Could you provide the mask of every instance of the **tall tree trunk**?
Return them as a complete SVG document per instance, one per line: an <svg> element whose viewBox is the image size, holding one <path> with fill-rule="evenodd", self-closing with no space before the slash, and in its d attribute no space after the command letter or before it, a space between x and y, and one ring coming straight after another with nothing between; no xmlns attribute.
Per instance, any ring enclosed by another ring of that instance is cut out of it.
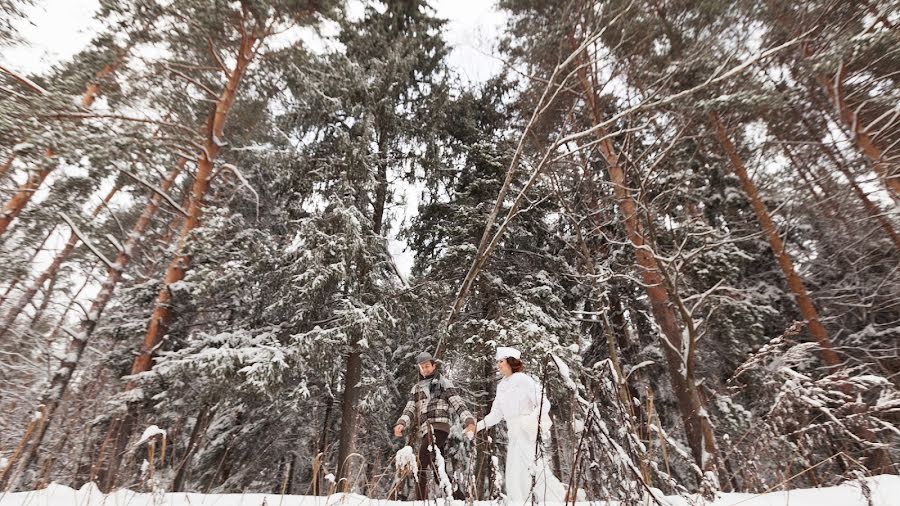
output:
<svg viewBox="0 0 900 506"><path fill-rule="evenodd" d="M205 197L208 191L213 170L213 165L220 151L220 143L224 136L224 126L236 98L236 94L245 72L253 56L253 47L256 41L253 31L245 31L237 55L235 67L231 72L228 80L218 99L207 129L205 147L199 159L190 198L190 205L179 235L175 257L170 263L163 278L164 286L159 292L142 345L131 369L131 375L150 370L153 352L163 335L171 316L171 298L170 285L183 279L191 261L190 256L183 251L185 243L190 233L199 225L203 210ZM131 382L127 388L133 388Z"/></svg>
<svg viewBox="0 0 900 506"><path fill-rule="evenodd" d="M361 350L357 342L352 344L348 357L345 376L345 388L342 394L341 428L339 446L337 468L337 480L345 479L342 489L350 491L350 481L356 474L349 471L357 469L352 464L356 461L351 457L355 449L358 413L359 383L361 377L362 361ZM378 171L376 177L375 198L373 204L373 231L376 235L382 232L388 185L387 176L387 155L388 144L386 131L379 132L378 153L380 157Z"/></svg>
<svg viewBox="0 0 900 506"><path fill-rule="evenodd" d="M9 201L4 204L2 212L0 215L0 237L6 232L10 225L26 206L32 197L55 167L54 152L52 149L48 149L46 155L47 159L43 163L44 165L36 171L29 173L28 178L24 183L20 185Z"/></svg>
<svg viewBox="0 0 900 506"><path fill-rule="evenodd" d="M18 316L31 301L40 288L49 280L55 278L62 264L74 250L80 241L76 233L73 231L64 247L56 255L48 268L37 277L26 290L16 303L8 312L0 324L0 339L7 332ZM101 203L94 210L91 217L95 218L109 202L117 192L120 187L114 186ZM49 297L52 290L49 290L47 296Z"/></svg>
<svg viewBox="0 0 900 506"><path fill-rule="evenodd" d="M821 86L831 102L848 132L851 139L863 155L871 161L873 170L882 180L888 192L896 202L900 200L900 173L896 163L892 163L884 158L884 150L869 136L863 123L857 117L856 113L846 102L843 91L844 71L843 63L841 63L833 80L823 73L815 74L815 80ZM813 57L813 51L809 44L804 44L802 49L805 57Z"/></svg>
<svg viewBox="0 0 900 506"><path fill-rule="evenodd" d="M0 299L0 308L4 305L10 294L25 276L24 272L9 282L9 284ZM44 246L55 231L55 228L50 230L31 255L26 265L30 266L38 255L42 252Z"/></svg>
<svg viewBox="0 0 900 506"><path fill-rule="evenodd" d="M710 120L714 127L720 144L730 160L734 173L738 177L777 260L796 301L802 315L806 319L810 334L815 338L820 347L820 353L824 362L830 366L838 366L841 361L834 351L826 330L819 320L817 311L800 277L797 273L773 222L758 193L756 186L749 177L742 160L733 145L721 121L716 113L712 112L709 116Z"/></svg>
<svg viewBox="0 0 900 506"><path fill-rule="evenodd" d="M29 449L25 456L19 463L15 476L21 478L25 471L33 462L51 423L53 414L59 406L92 333L106 306L109 302L120 279L150 224L162 201L162 196L154 194L138 219L121 251L117 255L113 268L109 269L97 295L90 307L87 317L80 322L76 331L71 333L65 354L53 375L49 386L42 395L40 403L44 408L38 430L34 432ZM185 163L183 158L161 183L162 192L168 190ZM7 485L5 480L0 480L0 490ZM10 486L14 487L19 484L13 481Z"/></svg>
<svg viewBox="0 0 900 506"><path fill-rule="evenodd" d="M607 138L595 147L606 163L608 174L625 227L627 236L633 247L636 265L641 275L654 317L662 332L660 336L663 351L667 361L670 381L678 402L679 410L694 460L704 472L713 472L722 483L727 483L720 465L717 445L711 421L698 393L693 375L692 358L681 353L684 348L682 332L659 265L653 252L653 245L648 243L635 201L631 194L618 154L611 140ZM601 123L603 118L600 110L592 77L588 72L582 54L578 74L594 123ZM604 128L597 132L597 138L608 137Z"/></svg>
<svg viewBox="0 0 900 506"><path fill-rule="evenodd" d="M55 153L52 148L47 148L46 157L41 168L30 174L27 181L21 185L11 199L4 205L2 216L0 216L0 237L4 234L13 220L18 216L47 177L56 168L56 163L53 159ZM105 66L95 75L95 80L86 86L81 98L81 104L85 107L90 107L100 92L100 81L113 73L123 61L125 56L124 51L116 61ZM8 161L3 171L8 169L14 158L14 154Z"/></svg>
<svg viewBox="0 0 900 506"><path fill-rule="evenodd" d="M345 377L345 387L342 394L341 423L337 468L338 491L350 491L350 480L355 477L350 471L358 468L353 463L359 463L359 459L353 456L355 449L357 426L359 382L361 378L362 359L358 344L354 343L348 356Z"/></svg>
<svg viewBox="0 0 900 506"><path fill-rule="evenodd" d="M226 122L237 95L238 90L246 71L254 55L254 47L257 41L257 25L248 29L242 26L240 44L237 51L235 65L217 99L205 130L204 148L199 157L190 196L190 204L179 234L175 256L171 261L164 275L162 288L158 294L142 344L132 365L130 375L148 371L152 368L152 358L165 333L171 318L171 285L183 279L186 271L190 267L191 257L183 249L191 232L199 225L213 172L213 165L220 152ZM109 429L119 443L128 437L123 432L129 432L135 416L130 410L126 415L113 421ZM122 451L113 451L110 455L109 465L101 478L108 488L114 486L118 467L122 455ZM133 380L126 384L125 389L130 390L137 386Z"/></svg>
<svg viewBox="0 0 900 506"><path fill-rule="evenodd" d="M186 451L181 461L178 465L171 487L171 492L179 492L183 491L189 468L190 468L190 461L199 444L201 436L207 429L213 413L208 407L204 406L200 410L191 433Z"/></svg>

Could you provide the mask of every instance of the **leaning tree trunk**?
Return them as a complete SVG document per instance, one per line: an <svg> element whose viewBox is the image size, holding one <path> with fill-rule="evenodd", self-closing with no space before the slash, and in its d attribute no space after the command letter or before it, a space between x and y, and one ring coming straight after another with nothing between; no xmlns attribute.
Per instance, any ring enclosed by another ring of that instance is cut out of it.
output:
<svg viewBox="0 0 900 506"><path fill-rule="evenodd" d="M856 146L870 161L875 172L882 180L888 192L896 201L900 201L900 174L897 170L896 164L890 162L884 158L884 151L866 131L865 126L857 117L852 108L847 104L843 94L843 75L840 70L833 81L823 74L816 75L817 82L822 86L838 113Z"/></svg>
<svg viewBox="0 0 900 506"><path fill-rule="evenodd" d="M133 376L151 369L153 356L165 333L171 318L171 285L183 279L191 261L191 257L184 250L188 235L199 225L213 172L213 165L219 154L224 133L224 127L237 95L238 90L247 69L255 54L254 47L259 39L257 26L247 30L242 27L240 43L237 53L234 67L228 74L228 78L217 99L205 132L204 148L199 157L190 196L190 204L179 234L175 255L166 270L163 280L163 286L158 294L142 344L133 363L130 374ZM124 416L114 419L108 430L108 438L112 437L117 442L109 457L109 464L101 480L109 490L114 484L125 444L134 421L134 413L129 409ZM132 390L137 385L133 380L125 385L125 390Z"/></svg>
<svg viewBox="0 0 900 506"><path fill-rule="evenodd" d="M36 171L29 173L27 180L19 186L14 195L4 204L2 212L0 215L0 237L8 230L9 226L22 211L55 167L53 157L55 152L49 147L46 152L46 160L42 163L46 164Z"/></svg>
<svg viewBox="0 0 900 506"><path fill-rule="evenodd" d="M35 172L29 174L28 180L19 187L11 199L4 204L2 214L0 218L0 237L4 234L12 222L23 210L48 176L56 167L54 158L55 152L51 147L46 150L46 159L43 166ZM112 74L124 59L124 53L113 63L107 65L95 75L95 80L88 84L82 95L81 104L85 107L90 107L100 92L100 81ZM4 170L8 169L14 159L13 155L6 164Z"/></svg>
<svg viewBox="0 0 900 506"><path fill-rule="evenodd" d="M870 198L858 185L854 176L847 166L844 159L839 160L831 148L820 142L817 145L821 152L828 158L847 180L853 192L861 202L870 217L875 220L900 251L900 236L886 216L884 211L875 203ZM822 139L821 132L795 109L793 109L794 113L813 135L816 139Z"/></svg>
<svg viewBox="0 0 900 506"><path fill-rule="evenodd" d="M823 360L828 366L838 366L841 361L834 351L826 330L821 323L815 306L794 266L774 223L759 195L755 185L748 175L743 162L727 134L724 126L716 113L712 112L709 116L714 127L719 142L729 158L734 172L740 181L743 189L750 201L751 206L766 236L796 301L802 315L806 319L810 334L815 338L821 348L820 352Z"/></svg>
<svg viewBox="0 0 900 506"><path fill-rule="evenodd" d="M722 484L727 482L719 462L719 453L712 425L699 394L693 375L693 367L688 363L692 358L683 356L678 350L684 350L682 333L673 304L665 287L665 281L653 251L653 244L649 244L637 210L637 205L630 191L616 150L605 129L597 131L597 138L606 138L597 145L597 150L606 163L608 174L629 240L633 247L636 265L642 278L654 318L662 331L660 338L668 366L669 378L676 396L679 410L694 460L704 472L714 472ZM578 75L594 124L602 123L602 117L592 80L582 56Z"/></svg>
<svg viewBox="0 0 900 506"><path fill-rule="evenodd" d="M162 201L160 194L154 194L131 231L122 251L119 252L113 265L108 271L98 294L92 303L87 316L70 336L66 351L59 365L53 375L49 386L41 396L42 415L37 429L23 436L23 443L30 443L29 449L18 463L11 460L0 480L0 490L17 486L25 471L35 460L53 416L60 404L96 325L105 308L109 302L125 268L131 260ZM161 183L161 189L164 193L170 188L185 162L183 158ZM16 471L12 473L14 466Z"/></svg>
<svg viewBox="0 0 900 506"><path fill-rule="evenodd" d="M2 307L12 292L25 276L25 272L18 275L13 279L9 281L9 284L0 298L0 307ZM55 231L55 229L51 229L44 238L31 255L25 265L30 266L38 255L43 251L44 246Z"/></svg>
<svg viewBox="0 0 900 506"><path fill-rule="evenodd" d="M190 204L178 238L176 257L170 263L163 278L164 286L159 292L145 337L131 370L132 375L151 370L153 352L163 335L171 316L170 306L171 298L170 285L183 279L191 261L190 256L184 252L184 247L190 233L199 225L203 210L205 197L209 189L214 163L219 154L221 141L224 137L224 126L236 97L236 93L253 55L253 49L256 39L252 31L247 31L242 38L235 67L230 73L229 78L216 103L214 113L207 129L205 145L197 164L198 165L191 191ZM129 383L128 389L133 388L133 383Z"/></svg>
<svg viewBox="0 0 900 506"><path fill-rule="evenodd" d="M8 312L0 324L0 338L2 338L19 315L32 300L35 295L48 280L55 278L62 264L74 250L80 241L78 235L73 231L63 249L58 252L48 268L37 277L30 285L12 308ZM117 192L119 188L116 185L106 196L103 200L94 210L91 217L95 218L109 202ZM49 291L46 297L50 296Z"/></svg>
<svg viewBox="0 0 900 506"><path fill-rule="evenodd" d="M0 167L0 178L4 177L11 167L15 159L15 154L11 154L6 160Z"/></svg>
<svg viewBox="0 0 900 506"><path fill-rule="evenodd" d="M841 368L841 363L831 344L826 331L819 320L814 304L806 291L802 281L795 271L791 259L785 250L784 245L759 196L755 186L748 176L742 161L730 140L718 115L713 112L710 116L711 121L715 127L718 138L728 156L757 216L783 271L803 316L807 319L810 332L820 345L823 361L833 368ZM875 448L869 451L869 460L866 464L870 471L877 473L887 472L892 468L890 454L886 448ZM867 426L861 425L854 428L854 432L861 438L871 443L877 443L875 433Z"/></svg>

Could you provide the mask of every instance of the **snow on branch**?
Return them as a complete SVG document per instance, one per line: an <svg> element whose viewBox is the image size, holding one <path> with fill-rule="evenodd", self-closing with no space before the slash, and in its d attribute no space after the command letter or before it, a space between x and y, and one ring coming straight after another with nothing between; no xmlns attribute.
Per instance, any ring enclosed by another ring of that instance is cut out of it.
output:
<svg viewBox="0 0 900 506"><path fill-rule="evenodd" d="M4 72L27 87L34 92L40 95L47 95L50 93L40 86L29 79L14 71L0 64L0 71Z"/></svg>
<svg viewBox="0 0 900 506"><path fill-rule="evenodd" d="M245 187L254 195L256 202L256 218L258 222L260 211L260 201L259 196L255 189L251 186L249 182L243 175L234 165L225 163L227 164L222 165L221 169L212 176L209 180L215 179L216 176L223 171L227 170L233 174L242 184Z"/></svg>
<svg viewBox="0 0 900 506"><path fill-rule="evenodd" d="M115 248L118 253L124 253L125 249L123 245L116 238L110 234L105 234L104 236L111 245Z"/></svg>
<svg viewBox="0 0 900 506"><path fill-rule="evenodd" d="M147 427L143 433L140 439L136 444L137 447L158 435L161 436L164 441L166 438L167 432L154 424Z"/></svg>
<svg viewBox="0 0 900 506"><path fill-rule="evenodd" d="M129 171L124 169L118 169L122 172L149 189L164 199L167 203L181 214L186 217L188 216L188 212L185 210L169 196L166 192L155 186Z"/></svg>
<svg viewBox="0 0 900 506"><path fill-rule="evenodd" d="M41 118L48 118L62 120L108 119L162 126L174 128L185 132L195 136L196 131L183 125L166 121L115 114L86 113L82 112L61 112L58 113L42 115Z"/></svg>
<svg viewBox="0 0 900 506"><path fill-rule="evenodd" d="M96 257L106 265L109 270L120 270L121 267L107 259L88 239L78 228L70 218L64 212L59 212L58 215L65 221L72 231L91 251Z"/></svg>

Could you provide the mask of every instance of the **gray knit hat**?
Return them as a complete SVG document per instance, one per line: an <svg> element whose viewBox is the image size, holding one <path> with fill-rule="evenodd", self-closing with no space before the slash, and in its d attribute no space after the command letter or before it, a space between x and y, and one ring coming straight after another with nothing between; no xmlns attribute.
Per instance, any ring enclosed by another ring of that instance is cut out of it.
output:
<svg viewBox="0 0 900 506"><path fill-rule="evenodd" d="M423 351L416 356L416 364L420 364L427 361L434 361L434 359L430 352L424 351Z"/></svg>

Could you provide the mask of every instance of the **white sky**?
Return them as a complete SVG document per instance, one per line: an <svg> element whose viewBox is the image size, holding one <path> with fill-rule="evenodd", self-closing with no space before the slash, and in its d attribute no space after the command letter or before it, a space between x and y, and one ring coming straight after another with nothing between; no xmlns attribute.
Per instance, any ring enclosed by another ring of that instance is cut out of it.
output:
<svg viewBox="0 0 900 506"><path fill-rule="evenodd" d="M87 44L99 25L92 17L100 4L97 0L43 0L29 10L28 22L19 29L26 43L16 47L0 49L0 63L23 74L43 73L52 65L70 58ZM432 4L440 17L448 20L445 36L452 50L447 61L464 82L475 83L483 82L500 71L502 63L492 55L496 54L497 37L504 22L504 15L496 10L492 0L433 0ZM392 236L403 223L415 215L422 188L405 187L405 195L396 196L404 202L388 210L393 222ZM389 248L402 273L409 275L413 260L413 253L407 250L405 242L391 238Z"/></svg>
<svg viewBox="0 0 900 506"><path fill-rule="evenodd" d="M98 25L92 18L99 4L98 0L45 0L29 10L29 23L20 29L27 42L20 47L0 49L0 62L24 73L34 73L46 70L54 63L69 58L86 45ZM439 17L449 19L446 35L449 44L454 48L449 59L450 65L456 69L464 79L475 82L482 82L499 71L502 65L497 59L487 55L495 54L496 38L505 16L494 8L494 2L489 0L437 0L432 2Z"/></svg>

